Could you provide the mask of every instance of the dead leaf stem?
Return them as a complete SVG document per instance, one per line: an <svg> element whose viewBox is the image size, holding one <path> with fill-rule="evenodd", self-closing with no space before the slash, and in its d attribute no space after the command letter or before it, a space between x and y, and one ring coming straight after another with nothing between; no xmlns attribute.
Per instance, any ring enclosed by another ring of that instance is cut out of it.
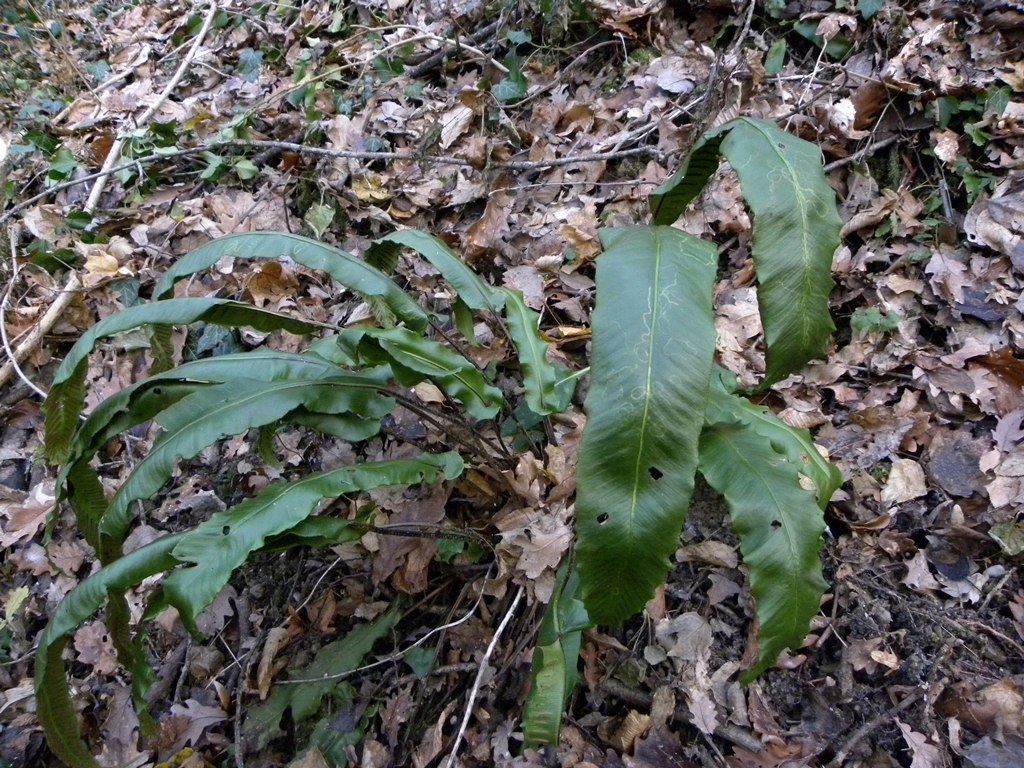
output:
<svg viewBox="0 0 1024 768"><path fill-rule="evenodd" d="M174 90L197 55L211 26L218 7L217 2L213 1L209 5L203 24L192 45L174 74L156 99L137 120L132 122L132 131L146 126ZM104 161L103 166L84 207L85 212L90 213L94 210L104 189L113 167L118 163L127 131L123 131L114 141Z"/></svg>
<svg viewBox="0 0 1024 768"><path fill-rule="evenodd" d="M879 150L889 146L898 140L900 136L891 136L887 138L867 145L845 158L842 158L824 166L824 170L826 173L848 165L856 163L865 157L873 154Z"/></svg>
<svg viewBox="0 0 1024 768"><path fill-rule="evenodd" d="M0 307L0 326L2 330L3 346L10 360L0 371L0 387L4 384L14 372L40 396L45 397L46 393L28 380L17 364L41 343L42 338L50 331L81 286L81 279L73 269L63 288L50 308L17 350L12 351L8 345L3 318L17 271L12 276ZM212 23L218 7L216 2L211 2L203 24L190 49L172 77L158 97L143 114L133 126L133 130L139 126L145 126L159 110L195 58ZM107 181L119 160L126 133L122 133L113 143L99 173L94 176L95 183L83 208L86 213L91 213L96 207ZM16 243L12 230L11 248L13 260ZM4 216L4 221L19 208L15 207ZM139 162L135 159L129 166Z"/></svg>
<svg viewBox="0 0 1024 768"><path fill-rule="evenodd" d="M440 66L444 61L461 47L467 50L471 49L455 40L445 40L452 45L444 45L438 50L419 63L411 67L405 71L405 76L414 79L418 78ZM475 44L495 35L504 19L500 17L468 36Z"/></svg>

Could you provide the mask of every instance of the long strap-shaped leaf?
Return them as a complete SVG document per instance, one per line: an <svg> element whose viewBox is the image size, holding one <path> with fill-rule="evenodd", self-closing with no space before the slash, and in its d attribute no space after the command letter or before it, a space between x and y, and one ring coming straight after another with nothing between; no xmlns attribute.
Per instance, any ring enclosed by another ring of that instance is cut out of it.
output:
<svg viewBox="0 0 1024 768"><path fill-rule="evenodd" d="M517 350L522 373L526 401L530 409L538 415L548 415L563 412L571 399L575 384L566 368L549 361L547 357L548 344L539 335L540 316L537 312L527 307L521 293L512 289L502 288L505 295L505 307L508 332Z"/></svg>
<svg viewBox="0 0 1024 768"><path fill-rule="evenodd" d="M604 230L601 239L607 250L597 260L598 301L593 319L592 381L586 404L587 417L578 466L576 510L578 567L586 611L595 623L618 624L640 610L667 574L693 488L699 435L707 402L715 339L711 302L717 252L713 246L667 226Z"/></svg>
<svg viewBox="0 0 1024 768"><path fill-rule="evenodd" d="M99 764L80 737L77 714L72 702L62 658L62 652L71 634L97 611L110 592L122 592L148 577L171 568L176 562L170 552L180 539L180 534L164 537L134 551L85 580L62 600L40 638L36 652L34 676L38 718L45 732L48 745L60 760L71 768L98 768Z"/></svg>
<svg viewBox="0 0 1024 768"><path fill-rule="evenodd" d="M591 625L579 595L579 577L568 560L559 568L551 600L546 608L534 652L531 675L532 685L523 710L522 725L525 744L531 746L545 743L558 744L560 724L567 698L575 686L578 678L577 665L583 632Z"/></svg>
<svg viewBox="0 0 1024 768"><path fill-rule="evenodd" d="M504 293L486 283L449 247L439 238L417 230L400 230L382 238L376 243L397 243L415 250L427 259L455 289L462 300L472 309L499 312L504 303Z"/></svg>
<svg viewBox="0 0 1024 768"><path fill-rule="evenodd" d="M297 334L307 334L316 330L316 326L272 311L257 308L247 304L223 299L188 298L170 300L128 308L100 322L88 330L71 349L56 372L51 390L43 406L45 421L45 451L54 463L64 463L68 458L72 439L80 417L85 397L84 383L88 356L100 339L150 324L186 324L201 321L230 326L250 326L261 331L287 330Z"/></svg>
<svg viewBox="0 0 1024 768"><path fill-rule="evenodd" d="M753 255L758 282L758 302L766 343L766 369L764 386L780 380L804 365L808 360L822 355L835 328L829 311L828 296L834 284L831 278L832 257L839 244L842 223L836 208L835 194L824 178L820 148L779 129L773 122L743 118L736 122L720 147L740 179L742 193L754 215Z"/></svg>
<svg viewBox="0 0 1024 768"><path fill-rule="evenodd" d="M833 284L831 277L832 256L839 244L841 224L833 192L825 179L819 147L782 131L771 121L741 118L708 132L700 139L678 172L649 196L656 224L671 224L702 189L718 165L718 152L726 157L739 177L742 193L753 214L753 254L757 276L759 308L767 346L765 387L783 378L823 353L834 328L828 308L828 296Z"/></svg>
<svg viewBox="0 0 1024 768"><path fill-rule="evenodd" d="M523 374L524 389L528 407L539 415L548 415L564 411L572 395L575 381L569 381L569 373L565 368L549 362L546 355L548 345L539 335L539 314L527 307L520 292L487 284L471 269L441 240L431 235L415 230L403 230L389 235L377 242L399 243L415 250L425 257L455 289L465 306L477 310L488 310L497 314L504 307L509 335L516 349Z"/></svg>
<svg viewBox="0 0 1024 768"><path fill-rule="evenodd" d="M76 462L88 459L112 437L150 419L162 410L201 386L200 382L220 383L237 378L247 378L265 381L325 378L340 373L338 367L318 356L291 353L268 349L257 349L246 352L193 361L156 375L120 390L99 404L77 430L72 448L62 475ZM60 475L57 485L61 485Z"/></svg>
<svg viewBox="0 0 1024 768"><path fill-rule="evenodd" d="M340 249L299 235L277 232L233 233L214 240L190 252L165 273L156 287L155 296L162 299L170 295L177 280L210 267L223 257L252 258L277 258L286 257L301 265L326 272L338 282L369 300L378 299L392 312L414 330L423 330L427 324L427 313L420 307L386 275L360 259Z"/></svg>
<svg viewBox="0 0 1024 768"><path fill-rule="evenodd" d="M168 480L177 460L193 458L202 450L224 437L278 421L297 408L330 413L356 412L365 417L379 418L389 412L395 402L378 394L381 382L369 375L339 375L330 379L268 382L250 379L241 379L203 389L179 401L157 416L157 422L165 428L146 457L139 463L113 498L100 524L100 533L120 543L126 534L130 521L129 507L133 501L150 497Z"/></svg>
<svg viewBox="0 0 1024 768"><path fill-rule="evenodd" d="M390 365L398 381L405 386L413 386L427 378L431 379L451 397L460 400L468 413L474 418L480 420L492 418L499 410L503 402L502 391L490 384L473 363L452 350L450 346L427 338L403 328L378 329L368 328L357 328L343 331L338 341L355 348L364 362Z"/></svg>
<svg viewBox="0 0 1024 768"><path fill-rule="evenodd" d="M217 513L183 537L173 552L177 559L195 565L175 571L163 582L164 593L170 603L178 608L186 628L196 633L195 617L210 604L227 582L236 568L243 564L253 551L260 549L268 538L287 531L308 517L321 500L387 485L409 485L433 481L442 471L446 478L453 479L462 473L463 463L457 452L434 455L425 454L416 459L355 465L310 475L294 482L272 485L256 496L242 502L229 510Z"/></svg>
<svg viewBox="0 0 1024 768"><path fill-rule="evenodd" d="M701 193L711 176L718 168L720 164L719 148L725 133L730 129L732 123L728 123L707 132L699 138L675 174L662 184L648 196L649 204L655 225L671 225L682 215L689 203Z"/></svg>
<svg viewBox="0 0 1024 768"><path fill-rule="evenodd" d="M825 525L822 510L842 481L837 469L819 455L805 430L790 428L761 407L733 394L716 378L700 444L700 470L711 486L725 497L734 529L740 538L743 561L749 573L751 593L755 599L759 625L757 662L740 677L745 684L773 665L782 649L798 646L808 632L810 620L819 610L819 601L826 588L818 554ZM813 481L817 492L805 489L799 481L802 474Z"/></svg>
<svg viewBox="0 0 1024 768"><path fill-rule="evenodd" d="M370 622L358 625L341 638L323 646L317 651L315 659L308 665L295 671L294 677L310 681L301 685L277 685L267 700L256 705L247 711L243 732L247 742L252 742L254 750L260 750L282 733L282 719L287 711L291 712L290 722L298 724L314 716L321 707L322 700L340 685L346 685L338 678L360 667L377 642L387 636L402 617L402 611L397 601L388 611ZM336 738L347 734L341 731L335 733Z"/></svg>

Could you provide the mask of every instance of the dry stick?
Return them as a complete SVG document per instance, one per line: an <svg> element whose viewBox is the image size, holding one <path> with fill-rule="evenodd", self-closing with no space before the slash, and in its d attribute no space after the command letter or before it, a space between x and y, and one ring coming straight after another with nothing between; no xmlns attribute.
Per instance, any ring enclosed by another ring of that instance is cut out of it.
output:
<svg viewBox="0 0 1024 768"><path fill-rule="evenodd" d="M55 185L13 206L0 215L0 225L12 218L18 212L46 198L65 190L129 168L153 161L197 154L215 149L222 146L251 144L245 141L216 141L196 147L183 148L172 150L163 150L133 159L109 169L100 171ZM379 152L332 151L331 156L346 159L385 160L423 160L421 156L414 154L403 155L398 153ZM460 158L430 157L432 161L469 165L469 162ZM302 145L285 142L266 142L271 148L293 149ZM319 148L305 147L303 151L314 153Z"/></svg>
<svg viewBox="0 0 1024 768"><path fill-rule="evenodd" d="M926 696L927 691L922 688L918 688L897 704L866 723L854 732L837 751L833 760L829 762L826 768L841 768L842 764L851 751L868 735L883 725L892 720L895 716Z"/></svg>
<svg viewBox="0 0 1024 768"><path fill-rule="evenodd" d="M215 0L210 4L202 26L191 47L172 77L157 98L135 123L135 127L144 127L157 112L178 84L197 55L212 23L218 7ZM121 134L113 143L104 161L100 176L94 186L84 207L85 212L90 213L94 210L105 187L113 166L119 161L126 134Z"/></svg>
<svg viewBox="0 0 1024 768"><path fill-rule="evenodd" d="M15 349L11 348L3 319L19 273L16 251L18 238L18 226L12 226L9 231L11 251L12 270L6 291L0 303L0 337L9 361L0 368L0 387L4 386L14 374L32 390L44 398L47 393L33 383L20 367L20 363L39 346L45 333L52 327L67 308L81 284L77 274L73 274L64 288L41 319Z"/></svg>
<svg viewBox="0 0 1024 768"><path fill-rule="evenodd" d="M353 152L310 146L288 142L268 140L240 140L234 139L215 143L208 148L223 146L234 146L281 149L298 153L345 159L350 158L376 160L406 160L419 162L425 160L433 163L472 167L472 163L464 158L403 153L373 152ZM593 154L584 154L546 160L503 161L490 163L487 167L491 169L504 170L533 170L570 164L592 162L604 162L639 154L657 155L661 153L655 147L638 147L631 149Z"/></svg>
<svg viewBox="0 0 1024 768"><path fill-rule="evenodd" d="M10 356L10 368L37 393L44 397L46 393L27 379L18 365L18 361L26 356L40 344L45 334L49 332L72 299L74 292L81 288L81 280L76 272L72 272L56 301L29 335L13 354L9 350L4 332L4 346ZM144 126L158 111L184 75L187 69L196 56L211 25L217 9L217 4L214 0L210 5L203 25L189 51L167 85L154 102L137 121L137 125ZM95 209L106 183L119 159L124 140L123 134L117 138L111 147L83 209L89 214ZM11 289L10 284L4 300L0 305L0 327L4 326L3 315ZM6 364L0 371L0 387L4 384L11 375Z"/></svg>
<svg viewBox="0 0 1024 768"><path fill-rule="evenodd" d="M453 39L425 31L415 25L397 24L392 27L398 29L407 29L417 33L417 39L425 39L444 44L449 43L452 44L442 49L448 54L462 50L468 51L492 66L503 74L508 74L509 70L506 66L478 48L463 42L457 37ZM496 30L500 20L488 25L485 29L492 28ZM407 43L410 41L401 41L398 45ZM482 35L482 39L489 35Z"/></svg>
<svg viewBox="0 0 1024 768"><path fill-rule="evenodd" d="M549 91L561 84L563 78L588 56L595 51L607 46L618 46L620 41L616 40L609 40L598 43L585 50L577 56L567 65L560 68L558 73L559 77L553 79L548 83L527 94L523 99L507 106L512 109L520 108L529 102Z"/></svg>
<svg viewBox="0 0 1024 768"><path fill-rule="evenodd" d="M15 214L46 198L65 190L116 172L150 162L197 154L226 146L237 146L285 150L340 159L350 159L376 161L410 161L471 167L472 163L464 158L407 153L334 150L281 141L235 140L221 140L200 146L159 152L136 158L105 171L100 171L55 185L11 207L0 215L0 226L12 218ZM634 149L533 161L508 161L491 163L488 168L500 170L533 170L576 163L603 162L640 154L661 155L655 147L639 147Z"/></svg>
<svg viewBox="0 0 1024 768"><path fill-rule="evenodd" d="M464 623L474 616L484 597L482 587L473 604L464 616L435 628L431 629L420 638L406 647L375 661L357 668L336 673L323 675L316 678L301 678L289 680L275 681L275 685L299 685L322 682L330 680L342 680L383 665L392 664L403 659L413 649L421 646L432 637ZM489 577L495 563L491 563L484 577L485 582ZM395 533L384 528L377 527L379 532L386 534Z"/></svg>
<svg viewBox="0 0 1024 768"><path fill-rule="evenodd" d="M518 605L525 591L521 585L508 610L496 630L480 662L478 672L468 698L462 721L447 761L446 768L453 768L461 742L467 729L474 705L482 684L483 678L488 668L488 662L493 654L500 637L513 616Z"/></svg>
<svg viewBox="0 0 1024 768"><path fill-rule="evenodd" d="M898 140L899 136L892 136L866 146L849 156L835 161L824 166L825 173L858 162L866 156L886 147L892 144Z"/></svg>
<svg viewBox="0 0 1024 768"><path fill-rule="evenodd" d="M418 78L437 67L449 56L458 50L459 44L456 39L452 45L444 46L423 61L405 70L404 74L412 79ZM474 42L481 42L496 32L502 20L500 18L473 33L468 38Z"/></svg>
<svg viewBox="0 0 1024 768"><path fill-rule="evenodd" d="M650 709L653 700L652 696L612 679L600 681L598 688L600 692L613 696L631 705ZM713 732L714 736L756 753L762 749L763 745L760 739L749 731L738 726L727 724L723 724L716 727ZM693 714L683 707L677 707L673 716L674 721L693 725Z"/></svg>

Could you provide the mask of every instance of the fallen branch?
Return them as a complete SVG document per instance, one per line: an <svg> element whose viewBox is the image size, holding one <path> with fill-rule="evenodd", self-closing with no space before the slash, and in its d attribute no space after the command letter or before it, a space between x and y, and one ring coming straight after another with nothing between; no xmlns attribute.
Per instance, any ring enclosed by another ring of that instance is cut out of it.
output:
<svg viewBox="0 0 1024 768"><path fill-rule="evenodd" d="M825 768L841 768L850 752L867 736L880 727L891 722L900 713L925 697L927 690L923 688L918 688L897 704L873 718L855 731L842 745L836 752L833 759Z"/></svg>
<svg viewBox="0 0 1024 768"><path fill-rule="evenodd" d="M17 349L12 351L7 341L4 319L4 315L17 273L17 264L15 259L12 276L0 307L0 330L2 334L3 346L10 360L0 371L0 387L15 373L39 395L45 398L46 392L31 382L20 368L19 363L41 343L42 339L52 328L82 285L80 277L73 269L57 298L43 317ZM215 0L210 3L204 22L191 47L171 79L157 98L134 124L134 126L145 126L158 111L179 82L196 56L212 23L218 7ZM126 132L115 140L108 153L100 172L94 176L95 182L83 209L90 214L95 208L110 176L119 160ZM12 261L16 246L15 235L12 231L11 236ZM11 210L0 221L4 221L15 211Z"/></svg>
<svg viewBox="0 0 1024 768"><path fill-rule="evenodd" d="M524 588L520 586L508 610L496 630L479 664L478 672L468 697L462 721L446 763L446 768L453 768L457 754L469 722L484 676L489 668L488 662L494 652L500 637L513 616L518 605L524 594Z"/></svg>
<svg viewBox="0 0 1024 768"><path fill-rule="evenodd" d="M892 136L871 144L867 145L861 149L845 158L842 158L825 165L824 170L826 173L851 164L858 162L866 156L871 154L892 144L897 141L898 136Z"/></svg>
<svg viewBox="0 0 1024 768"><path fill-rule="evenodd" d="M172 77L156 99L144 113L133 124L133 132L136 128L146 126L174 90L197 55L212 23L217 10L217 2L210 2L204 22L191 47ZM112 169L119 161L127 132L124 132L116 138L106 156L103 166L83 209L90 214L95 208L104 189Z"/></svg>
<svg viewBox="0 0 1024 768"><path fill-rule="evenodd" d="M9 360L0 369L0 388L4 387L14 374L32 390L44 398L47 393L31 381L20 367L20 363L39 347L46 333L52 328L67 309L75 294L82 287L77 272L72 274L63 288L41 319L15 349L11 348L3 319L18 276L17 249L17 226L11 226L9 233L12 270L6 290L0 303L0 340Z"/></svg>
<svg viewBox="0 0 1024 768"><path fill-rule="evenodd" d="M654 699L651 695L625 685L613 679L602 680L598 687L600 692L614 697L632 706L640 707L649 711ZM718 726L714 729L714 736L755 753L760 751L763 745L760 739L749 731L738 726L726 723ZM683 723L695 727L692 713L684 707L676 707L673 716L673 720L678 723Z"/></svg>
<svg viewBox="0 0 1024 768"><path fill-rule="evenodd" d="M57 184L11 207L0 215L1 226L21 211L57 193L117 172L151 162L198 154L228 146L236 146L286 151L338 159L351 159L373 161L413 161L472 168L473 164L469 160L451 156L424 155L416 153L372 152L336 150L283 141L263 140L223 140L196 147L167 150L136 158L106 170L102 170L82 177ZM496 170L528 171L579 163L606 162L638 155L647 155L664 159L656 147L636 147L636 148L542 160L505 161L492 163L487 167Z"/></svg>

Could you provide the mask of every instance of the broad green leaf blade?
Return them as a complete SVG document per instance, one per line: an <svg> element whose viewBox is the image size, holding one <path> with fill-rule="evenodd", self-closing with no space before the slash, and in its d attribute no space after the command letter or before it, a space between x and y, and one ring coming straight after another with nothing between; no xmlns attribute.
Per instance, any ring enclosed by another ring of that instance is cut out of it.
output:
<svg viewBox="0 0 1024 768"><path fill-rule="evenodd" d="M504 294L486 283L450 248L439 238L417 230L401 230L380 239L378 243L392 242L401 244L416 251L426 258L455 289L464 303L472 309L481 310L500 311L504 303Z"/></svg>
<svg viewBox="0 0 1024 768"><path fill-rule="evenodd" d="M583 631L590 626L589 618L579 597L579 576L568 563L563 563L558 572L551 602L547 606L534 653L531 676L532 685L524 707L522 725L526 747L558 743L561 719L566 702L578 679L577 666Z"/></svg>
<svg viewBox="0 0 1024 768"><path fill-rule="evenodd" d="M110 592L122 592L151 576L169 569L177 563L170 552L180 539L178 535L164 537L134 551L102 569L79 585L62 600L40 638L36 652L34 676L38 718L44 730L48 745L58 758L72 768L98 768L98 764L79 735L77 714L72 702L62 658L63 649L72 633L98 610Z"/></svg>
<svg viewBox="0 0 1024 768"><path fill-rule="evenodd" d="M57 485L59 491L72 468L80 464L87 464L96 453L113 437L149 420L167 407L209 385L199 381L182 381L165 378L165 373L122 389L99 404L81 425L76 434L66 462L58 476Z"/></svg>
<svg viewBox="0 0 1024 768"><path fill-rule="evenodd" d="M653 216L653 223L657 225L670 225L678 219L689 203L701 193L710 177L720 165L719 148L724 134L730 124L726 124L706 133L700 137L683 163L674 175L649 195L649 203Z"/></svg>
<svg viewBox="0 0 1024 768"><path fill-rule="evenodd" d="M315 516L306 518L285 532L269 538L261 551L282 551L300 546L307 547L326 547L357 540L364 535L365 529L353 527L351 521L332 517Z"/></svg>
<svg viewBox="0 0 1024 768"><path fill-rule="evenodd" d="M841 479L834 468L822 469L822 460L805 433L776 421L763 409L715 385L700 445L700 470L711 486L725 497L734 529L740 539L743 561L748 571L759 622L757 662L740 677L745 684L775 664L778 654L787 647L798 647L808 632L811 618L817 613L821 597L827 586L822 576L819 552L825 526L822 509ZM820 493L805 489L800 482L801 473L815 480Z"/></svg>
<svg viewBox="0 0 1024 768"><path fill-rule="evenodd" d="M473 418L480 420L490 419L496 415L504 401L501 391L489 383L473 363L455 352L447 345L425 338L404 328L382 329L365 328L346 331L340 335L352 337L364 360L374 363L397 363L400 367L416 373L412 380L403 377L399 368L395 367L396 376L404 386L412 386L426 378L432 380L451 397L459 400Z"/></svg>
<svg viewBox="0 0 1024 768"><path fill-rule="evenodd" d="M806 477L814 483L818 505L824 510L837 489L842 485L843 479L838 468L821 455L812 441L808 430L791 427L780 420L766 407L755 405L745 398L735 395L736 387L735 375L716 364L712 379L711 397L706 414L706 423L728 422L738 419L746 424L764 440L771 443L774 450L787 458Z"/></svg>
<svg viewBox="0 0 1024 768"><path fill-rule="evenodd" d="M377 418L364 418L356 414L327 414L320 412L310 412L302 407L288 414L287 419L288 423L300 425L329 436L350 442L361 442L369 439L379 433L381 428L381 420Z"/></svg>
<svg viewBox="0 0 1024 768"><path fill-rule="evenodd" d="M345 251L299 235L276 232L255 232L228 235L214 240L190 252L167 271L156 287L154 296L163 299L170 295L177 280L210 267L223 257L250 258L287 258L306 267L323 271L340 283L368 300L377 299L414 330L424 330L427 324L427 313L383 273Z"/></svg>
<svg viewBox="0 0 1024 768"><path fill-rule="evenodd" d="M186 534L175 548L174 555L183 562L194 563L191 567L176 570L164 582L164 594L169 603L178 608L186 628L196 634L195 618L216 596L227 583L235 569L244 563L253 552L262 548L267 539L284 533L304 521L322 500L386 485L408 485L435 481L440 473L451 480L461 474L463 465L458 453L425 454L417 459L353 465L326 472L312 474L294 482L271 485L258 495L246 500L229 510L215 514L208 520Z"/></svg>
<svg viewBox="0 0 1024 768"><path fill-rule="evenodd" d="M86 460L69 466L60 476L60 483L67 483L67 496L74 509L78 526L87 542L96 552L102 562L106 562L106 554L102 545L99 529L100 520L107 505L106 497L98 475Z"/></svg>
<svg viewBox="0 0 1024 768"><path fill-rule="evenodd" d="M267 349L257 349L246 352L193 361L156 375L118 391L98 405L76 432L73 446L68 458L69 465L84 459L88 459L114 436L150 419L166 407L209 383L221 383L237 378L246 378L266 381L325 378L341 372L338 367L315 355L290 353Z"/></svg>
<svg viewBox="0 0 1024 768"><path fill-rule="evenodd" d="M270 741L282 734L281 719L290 708L293 722L300 723L316 714L323 699L336 687L345 683L339 681L339 677L358 668L377 642L389 634L403 614L396 606L370 623L358 626L341 639L323 646L312 663L296 672L294 678L319 681L308 683L276 686L267 700L248 710L244 729L245 737L252 740L255 750L263 749Z"/></svg>
<svg viewBox="0 0 1024 768"><path fill-rule="evenodd" d="M502 288L497 290L503 292L508 332L516 349L522 373L527 405L535 413L542 416L562 412L567 408L575 386L575 381L567 369L548 360L547 355L548 344L539 335L540 314L526 306L521 293L513 289Z"/></svg>
<svg viewBox="0 0 1024 768"><path fill-rule="evenodd" d="M392 274L397 269L402 248L401 244L379 240L374 242L364 251L363 258L366 263L386 274Z"/></svg>
<svg viewBox="0 0 1024 768"><path fill-rule="evenodd" d="M767 347L765 387L801 368L810 359L822 356L834 328L827 299L834 284L831 278L832 257L840 242L841 221L837 212L835 194L825 179L820 148L785 132L769 121L742 118L727 124L730 128L720 147L739 177L742 193L753 214L753 256L758 282L758 303Z"/></svg>
<svg viewBox="0 0 1024 768"><path fill-rule="evenodd" d="M711 300L717 260L716 248L669 226L604 230L601 238L607 250L597 260L597 304L593 319L592 383L585 405L588 417L582 441L577 476L577 561L587 613L596 624L618 624L640 610L667 574L693 488L699 436L707 403L715 341Z"/></svg>
<svg viewBox="0 0 1024 768"><path fill-rule="evenodd" d="M221 299L187 298L131 307L101 321L86 332L72 348L56 372L50 392L43 406L45 421L45 450L53 463L65 463L84 403L84 382L89 354L100 339L150 324L187 324L200 321L231 326L248 326L267 332L282 329L298 334L312 333L317 327L291 317L238 302Z"/></svg>
<svg viewBox="0 0 1024 768"><path fill-rule="evenodd" d="M158 415L156 420L166 431L159 436L147 456L138 464L112 499L100 524L101 534L121 543L130 523L130 506L133 501L148 498L157 492L169 478L178 459L190 459L221 438L278 421L298 408L329 413L353 412L378 419L391 410L395 401L381 396L378 391L382 383L375 374L339 374L329 379L267 382L251 379L240 379L205 388L179 401Z"/></svg>

